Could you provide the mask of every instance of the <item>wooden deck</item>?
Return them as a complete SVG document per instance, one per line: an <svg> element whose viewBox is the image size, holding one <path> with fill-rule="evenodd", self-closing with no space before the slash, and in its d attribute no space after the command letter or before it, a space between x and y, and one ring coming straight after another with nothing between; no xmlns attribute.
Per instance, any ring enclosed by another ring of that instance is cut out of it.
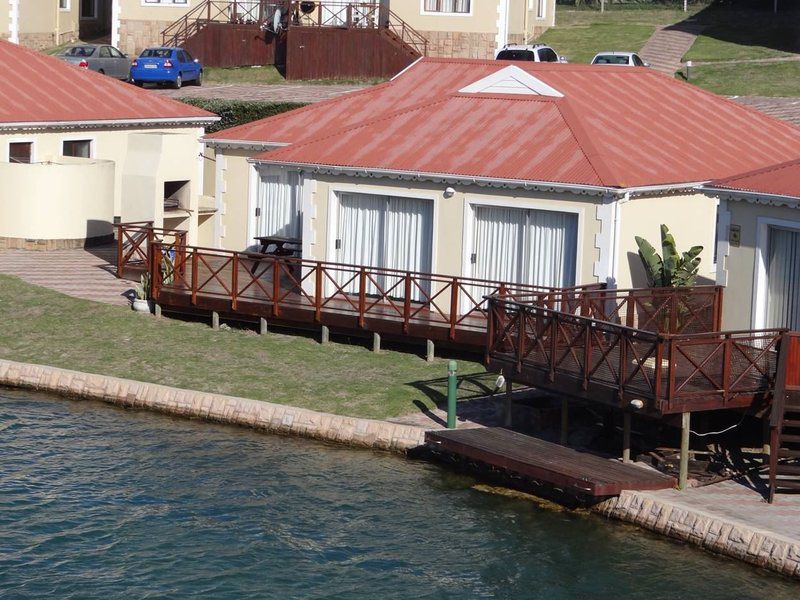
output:
<svg viewBox="0 0 800 600"><path fill-rule="evenodd" d="M624 490L653 490L673 488L676 482L674 478L642 467L626 464L585 453L506 429L497 428L431 431L426 433L426 442L435 449L506 471L512 475L522 477L535 485L554 487L568 495L594 499L617 495Z"/></svg>

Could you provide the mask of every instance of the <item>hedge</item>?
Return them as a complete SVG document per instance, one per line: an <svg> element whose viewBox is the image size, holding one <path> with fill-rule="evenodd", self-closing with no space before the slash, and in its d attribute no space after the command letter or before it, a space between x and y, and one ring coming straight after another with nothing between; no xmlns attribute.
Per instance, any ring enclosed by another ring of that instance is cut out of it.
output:
<svg viewBox="0 0 800 600"><path fill-rule="evenodd" d="M222 120L207 127L206 132L211 133L278 114L304 106L304 103L284 102L271 102L193 98L182 98L181 101L216 114L220 116Z"/></svg>

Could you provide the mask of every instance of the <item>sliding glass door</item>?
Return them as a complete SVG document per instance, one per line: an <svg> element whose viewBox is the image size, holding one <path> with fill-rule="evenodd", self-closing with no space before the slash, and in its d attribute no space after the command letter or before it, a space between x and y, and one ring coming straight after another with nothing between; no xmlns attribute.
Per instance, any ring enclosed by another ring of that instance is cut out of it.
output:
<svg viewBox="0 0 800 600"><path fill-rule="evenodd" d="M262 173L259 177L259 186L256 201L254 236L259 237L267 236L300 239L302 235L302 224L301 213L302 205L300 176L298 172L282 171L277 173Z"/></svg>
<svg viewBox="0 0 800 600"><path fill-rule="evenodd" d="M767 290L765 327L770 328L786 327L795 330L800 329L800 231L775 227L769 227L767 255Z"/></svg>

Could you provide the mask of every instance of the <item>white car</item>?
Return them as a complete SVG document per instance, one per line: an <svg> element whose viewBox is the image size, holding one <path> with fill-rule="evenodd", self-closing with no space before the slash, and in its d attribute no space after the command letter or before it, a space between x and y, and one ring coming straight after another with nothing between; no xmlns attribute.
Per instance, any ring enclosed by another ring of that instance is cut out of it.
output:
<svg viewBox="0 0 800 600"><path fill-rule="evenodd" d="M541 62L559 62L563 63L567 62L566 58L558 55L552 48L543 44L528 45L512 44L508 44L501 49L496 56L496 60L530 61Z"/></svg>
<svg viewBox="0 0 800 600"><path fill-rule="evenodd" d="M610 51L598 53L592 60L590 64L597 65L633 66L646 67L651 66L642 60L635 52L626 52Z"/></svg>

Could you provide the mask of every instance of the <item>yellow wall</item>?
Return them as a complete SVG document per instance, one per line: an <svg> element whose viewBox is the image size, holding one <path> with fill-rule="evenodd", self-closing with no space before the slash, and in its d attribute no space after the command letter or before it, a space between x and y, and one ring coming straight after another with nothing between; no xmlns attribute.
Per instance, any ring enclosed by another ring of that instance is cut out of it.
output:
<svg viewBox="0 0 800 600"><path fill-rule="evenodd" d="M216 190L219 197L219 212L222 226L220 246L226 249L235 250L243 250L252 244L253 240L247 239L248 225L248 198L251 167L246 159L256 153L252 151L246 150L219 149L216 153L215 169L219 176L215 182Z"/></svg>
<svg viewBox="0 0 800 600"><path fill-rule="evenodd" d="M202 0L189 0L187 4L180 5L160 4L153 4L143 5L142 0L118 0L120 7L120 18L138 20L143 20L174 21L193 9Z"/></svg>
<svg viewBox="0 0 800 600"><path fill-rule="evenodd" d="M415 29L422 31L482 32L487 33L495 33L497 29L496 23L498 18L497 5L497 0L472 0L472 12L468 14L424 14L422 0L392 0L390 4L391 10Z"/></svg>
<svg viewBox="0 0 800 600"><path fill-rule="evenodd" d="M730 214L730 225L739 225L741 232L740 246L729 246L727 257L720 256L721 281L727 284L724 295L723 308L723 321L726 329L735 329L756 327L760 326L754 313L754 305L756 294L756 274L759 258L756 251L759 219L777 219L800 228L800 211L796 208L758 204L753 204L743 200L730 200L722 203L720 210L724 211L726 203Z"/></svg>
<svg viewBox="0 0 800 600"><path fill-rule="evenodd" d="M10 6L8 2L4 2L0 0L0 39L8 39L10 36Z"/></svg>
<svg viewBox="0 0 800 600"><path fill-rule="evenodd" d="M25 45L40 49L57 45L77 39L79 32L79 0L69 0L69 5L67 9L60 10L58 0L20 0L19 5L19 30L20 42Z"/></svg>
<svg viewBox="0 0 800 600"><path fill-rule="evenodd" d="M18 164L0 162L0 180L3 184L0 188L0 237L57 240L75 240L112 234L114 175L114 164L109 161L69 158L63 157L52 163Z"/></svg>
<svg viewBox="0 0 800 600"><path fill-rule="evenodd" d="M635 197L631 200L620 204L620 229L619 252L617 264L617 284L619 288L646 287L647 283L639 257L635 236L643 237L658 250L660 246L660 224L666 224L675 238L678 250L682 252L697 244L705 247L702 253L698 283L714 284L716 276L713 264L716 224L716 200L700 193L694 194Z"/></svg>
<svg viewBox="0 0 800 600"><path fill-rule="evenodd" d="M12 141L34 141L33 159L38 162L58 159L61 155L64 139L90 139L93 143L93 158L112 161L116 166L114 173L115 183L111 191L113 215L120 216L123 221L148 219L154 219L159 222L163 216L163 181L190 180L192 207L196 209L203 186L199 139L203 134L203 127L113 129L109 128L83 131L39 132L35 133L0 133L0 161L8 161L8 143ZM182 223L190 232L190 242L194 243L197 223L195 218Z"/></svg>

